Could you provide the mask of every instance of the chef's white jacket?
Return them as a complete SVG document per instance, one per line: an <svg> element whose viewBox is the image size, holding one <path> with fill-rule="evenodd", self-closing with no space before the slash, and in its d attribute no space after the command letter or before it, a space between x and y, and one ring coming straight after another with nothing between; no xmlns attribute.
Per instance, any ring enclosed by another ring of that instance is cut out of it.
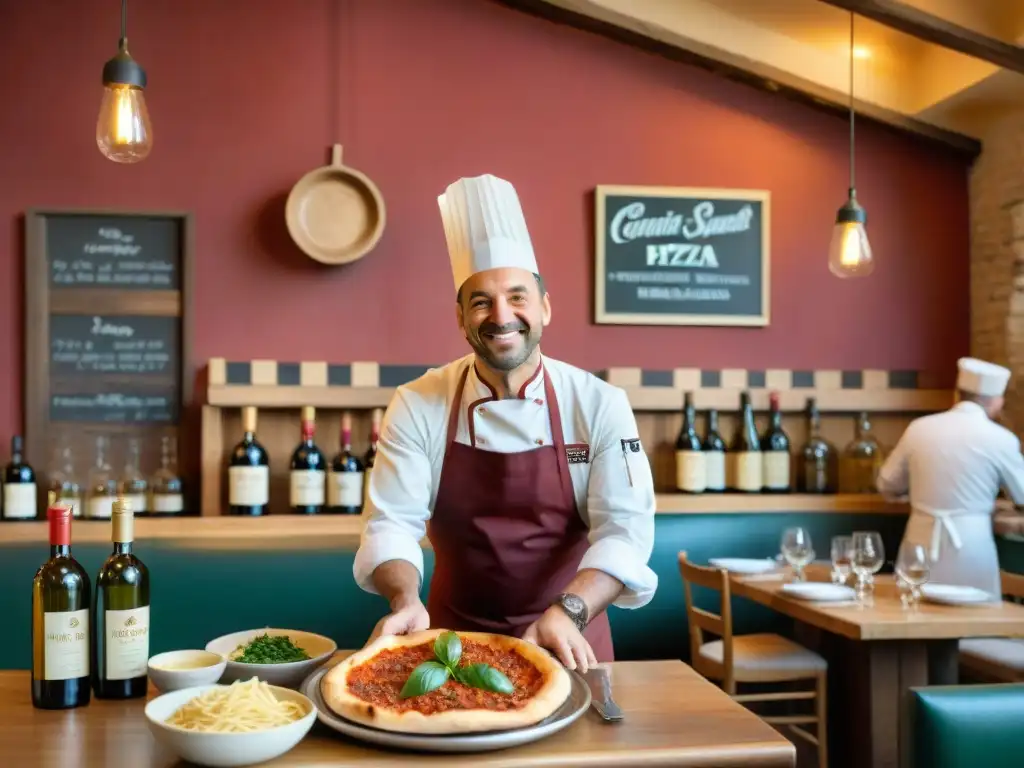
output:
<svg viewBox="0 0 1024 768"><path fill-rule="evenodd" d="M558 400L565 442L579 458L581 445L587 447L588 461L568 464L580 516L588 526L590 546L578 567L601 570L622 582L625 587L613 604L623 608L638 608L652 600L659 578L647 565L653 549L655 500L651 467L645 451L624 450L623 440L639 441L633 410L624 392L590 373L545 356L537 374L522 387L516 398L502 399L477 376L473 354L431 371L416 380L398 388L382 420L375 464L371 474L364 513L366 521L352 571L360 588L376 594L370 575L379 564L392 559L403 559L417 567L422 581L424 566L421 545L436 499L443 460L450 407L462 372L469 367L455 440L470 446L471 436L477 448L508 453L530 450L553 442L543 377L546 370Z"/></svg>

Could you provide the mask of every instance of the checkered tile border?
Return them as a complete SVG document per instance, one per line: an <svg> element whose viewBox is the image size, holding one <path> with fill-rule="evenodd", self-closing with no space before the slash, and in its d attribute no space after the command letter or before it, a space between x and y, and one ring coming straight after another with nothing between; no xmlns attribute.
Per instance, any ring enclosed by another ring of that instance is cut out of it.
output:
<svg viewBox="0 0 1024 768"><path fill-rule="evenodd" d="M770 369L766 370L681 368L660 370L625 367L617 367L595 372L598 376L612 384L623 387L664 387L682 390L711 389L840 390L912 390L927 387L920 372L909 370L804 370ZM269 386L394 387L410 382L435 366L423 365L391 365L372 362L356 362L341 364L322 362L290 362L265 360L229 361L222 357L209 360L209 385Z"/></svg>

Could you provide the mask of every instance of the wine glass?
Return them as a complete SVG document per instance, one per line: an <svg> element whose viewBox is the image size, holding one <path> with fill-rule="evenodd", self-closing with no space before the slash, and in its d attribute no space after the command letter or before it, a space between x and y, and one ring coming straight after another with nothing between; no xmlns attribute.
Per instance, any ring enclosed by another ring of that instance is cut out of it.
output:
<svg viewBox="0 0 1024 768"><path fill-rule="evenodd" d="M815 555L812 545L810 534L803 527L787 528L783 535L781 543L782 554L787 563L794 568L796 581L804 581L803 568L813 560Z"/></svg>
<svg viewBox="0 0 1024 768"><path fill-rule="evenodd" d="M845 584L850 573L853 544L851 536L833 536L831 542L832 582L836 584Z"/></svg>
<svg viewBox="0 0 1024 768"><path fill-rule="evenodd" d="M920 586L928 581L930 573L930 567L927 555L923 546L905 540L900 546L895 565L895 570L899 578L909 586L908 604L911 608L916 607L920 599Z"/></svg>
<svg viewBox="0 0 1024 768"><path fill-rule="evenodd" d="M872 583L872 575L880 570L884 562L884 547L880 533L872 531L868 532L860 531L853 534L852 539L853 549L851 557L851 567L857 578L856 592L858 601L862 603L866 603L868 590Z"/></svg>

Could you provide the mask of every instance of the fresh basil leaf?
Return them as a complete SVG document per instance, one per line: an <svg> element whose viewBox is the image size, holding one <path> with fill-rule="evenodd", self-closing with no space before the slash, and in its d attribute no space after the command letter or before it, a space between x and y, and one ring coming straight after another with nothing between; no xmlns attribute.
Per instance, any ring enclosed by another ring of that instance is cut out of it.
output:
<svg viewBox="0 0 1024 768"><path fill-rule="evenodd" d="M453 631L447 631L438 636L435 640L434 647L434 651L436 656L441 663L453 669L456 668L461 657L462 651L462 646L461 641L457 634Z"/></svg>
<svg viewBox="0 0 1024 768"><path fill-rule="evenodd" d="M448 667L436 661L427 661L416 667L410 675L400 692L402 699L426 694L441 687L448 679L450 672Z"/></svg>
<svg viewBox="0 0 1024 768"><path fill-rule="evenodd" d="M506 675L499 670L485 663L477 663L461 667L457 671L457 679L466 685L499 693L510 694L514 691L514 686Z"/></svg>

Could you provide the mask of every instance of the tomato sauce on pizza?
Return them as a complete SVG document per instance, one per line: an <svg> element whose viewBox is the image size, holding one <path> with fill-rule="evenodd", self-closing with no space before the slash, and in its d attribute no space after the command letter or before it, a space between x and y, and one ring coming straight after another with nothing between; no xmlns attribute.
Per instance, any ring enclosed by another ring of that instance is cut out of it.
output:
<svg viewBox="0 0 1024 768"><path fill-rule="evenodd" d="M513 684L514 690L509 694L494 692L465 685L451 678L440 688L422 695L402 699L400 692L413 670L422 663L435 658L433 643L383 650L367 662L349 670L346 680L349 692L370 704L384 707L397 712L415 710L425 715L457 709L484 709L502 711L520 709L534 696L544 683L544 676L538 668L514 649L501 649L470 640L463 640L460 667L476 663L485 663L503 672Z"/></svg>

